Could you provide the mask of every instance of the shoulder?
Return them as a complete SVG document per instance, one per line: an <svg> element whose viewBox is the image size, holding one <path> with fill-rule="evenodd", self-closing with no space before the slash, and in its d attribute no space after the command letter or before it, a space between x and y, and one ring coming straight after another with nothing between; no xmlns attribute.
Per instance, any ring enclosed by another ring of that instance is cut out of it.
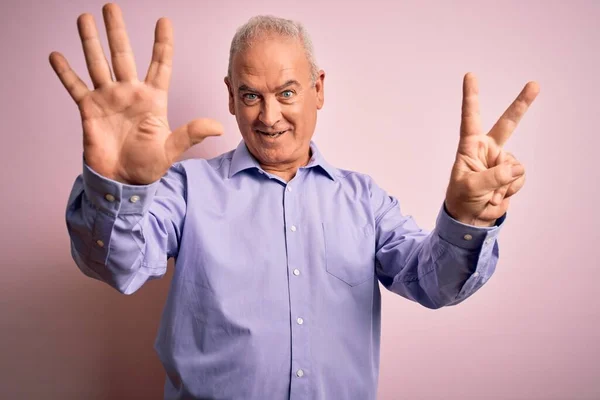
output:
<svg viewBox="0 0 600 400"><path fill-rule="evenodd" d="M372 186L374 185L374 179L369 175L365 173L353 170L340 168L333 168L333 173L338 181L343 187L358 188L364 189L366 191L370 191Z"/></svg>
<svg viewBox="0 0 600 400"><path fill-rule="evenodd" d="M355 199L360 198L367 200L371 203L374 209L378 209L385 206L390 200L394 200L387 191L378 185L375 180L368 174L352 170L340 168L335 168L335 175L337 180L343 191Z"/></svg>
<svg viewBox="0 0 600 400"><path fill-rule="evenodd" d="M231 150L209 159L197 158L192 158L179 161L174 164L171 168L179 169L189 173L191 171L198 172L213 173L221 171L228 168L231 163L231 160L233 156L234 150Z"/></svg>
<svg viewBox="0 0 600 400"><path fill-rule="evenodd" d="M348 182L354 181L367 182L373 180L368 174L357 171L346 169L336 168L336 178L343 182L345 181Z"/></svg>

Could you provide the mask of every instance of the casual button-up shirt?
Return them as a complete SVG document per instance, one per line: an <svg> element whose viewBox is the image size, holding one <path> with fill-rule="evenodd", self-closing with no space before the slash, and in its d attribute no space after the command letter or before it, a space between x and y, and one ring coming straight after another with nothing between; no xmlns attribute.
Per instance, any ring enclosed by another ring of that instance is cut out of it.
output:
<svg viewBox="0 0 600 400"><path fill-rule="evenodd" d="M132 294L148 280L164 276L169 258L175 258L175 270L154 348L166 370L164 399L322 400L375 399L379 372L381 303L379 283L391 291L431 309L457 304L476 292L494 272L498 257L497 235L505 215L491 228L470 227L453 219L441 205L435 228L430 232L420 229L411 216L403 214L396 198L389 195L367 175L330 166L311 142L311 160L288 182L263 170L242 141L236 149L210 160L192 159L176 162L160 180L146 186L127 185L102 177L83 162L83 173L76 179L65 211L73 258L83 273L106 283L125 294Z"/></svg>

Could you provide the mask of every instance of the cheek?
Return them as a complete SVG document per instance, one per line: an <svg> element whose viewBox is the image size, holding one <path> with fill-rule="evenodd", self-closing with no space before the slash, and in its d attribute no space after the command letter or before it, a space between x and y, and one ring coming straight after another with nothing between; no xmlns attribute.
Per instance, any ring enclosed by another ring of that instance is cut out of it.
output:
<svg viewBox="0 0 600 400"><path fill-rule="evenodd" d="M310 102L305 102L303 103L295 104L290 107L284 114L284 116L288 122L289 122L303 134L309 134L313 132L304 132L304 130L310 130L312 129L316 119L316 109L314 105L310 104Z"/></svg>
<svg viewBox="0 0 600 400"><path fill-rule="evenodd" d="M240 127L244 126L252 126L254 122L258 117L258 113L255 109L257 107L248 107L242 104L236 104L236 115L238 123Z"/></svg>
<svg viewBox="0 0 600 400"><path fill-rule="evenodd" d="M282 109L282 114L285 120L296 128L301 129L305 125L304 120L306 116L305 111L304 105L300 103L293 104L287 105Z"/></svg>

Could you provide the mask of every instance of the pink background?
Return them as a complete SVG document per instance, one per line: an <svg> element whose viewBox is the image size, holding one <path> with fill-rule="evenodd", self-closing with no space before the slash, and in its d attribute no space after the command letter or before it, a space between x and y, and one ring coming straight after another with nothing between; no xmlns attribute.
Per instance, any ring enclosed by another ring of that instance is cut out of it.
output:
<svg viewBox="0 0 600 400"><path fill-rule="evenodd" d="M121 1L140 73L145 73L150 56L154 23L161 15L171 17L175 30L175 54L169 117L172 128L201 115L222 120L227 134L208 140L184 156L211 157L235 147L240 138L234 118L228 114L224 78L229 44L235 29L254 14L269 13L303 21L313 36L319 63L326 72L326 105L320 113L315 139L331 164L371 174L381 186L400 199L404 212L413 215L421 226L431 230L443 198L457 143L463 73L473 71L479 77L483 123L488 130L529 79L539 81L542 92L506 146L528 169L527 185L513 200L500 240L501 257L496 274L482 290L459 306L433 311L384 292L380 399L600 399L600 322L598 242L598 117L600 102L600 1L419 2L367 1L151 1ZM75 24L78 14L92 12L101 27L101 1L2 1L0 14L2 145L2 286L0 306L0 399L161 399L164 373L152 347L172 271L163 280L153 281L129 298L81 274L70 257L64 210L71 185L81 170L82 140L79 113L46 61L51 50L62 51L79 74L89 82Z"/></svg>

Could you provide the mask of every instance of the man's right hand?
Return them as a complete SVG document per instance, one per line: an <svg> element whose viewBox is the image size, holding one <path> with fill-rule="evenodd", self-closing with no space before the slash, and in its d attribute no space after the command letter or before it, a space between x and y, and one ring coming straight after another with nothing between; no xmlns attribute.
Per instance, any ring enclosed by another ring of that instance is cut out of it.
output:
<svg viewBox="0 0 600 400"><path fill-rule="evenodd" d="M78 19L78 29L94 90L90 91L85 84L70 67L64 56L57 52L51 53L49 59L54 70L65 87L78 106L82 117L84 157L87 164L95 171L105 177L127 184L143 185L158 181L182 153L208 136L217 136L223 133L223 127L218 121L207 119L197 119L171 132L167 119L167 107L168 89L171 74L173 47L173 33L170 21L164 18L159 19L156 25L152 59L145 81L139 81L133 54L129 42L120 8L114 4L108 4L103 7L103 13L111 55L114 77L103 51L93 17L83 13Z"/></svg>

